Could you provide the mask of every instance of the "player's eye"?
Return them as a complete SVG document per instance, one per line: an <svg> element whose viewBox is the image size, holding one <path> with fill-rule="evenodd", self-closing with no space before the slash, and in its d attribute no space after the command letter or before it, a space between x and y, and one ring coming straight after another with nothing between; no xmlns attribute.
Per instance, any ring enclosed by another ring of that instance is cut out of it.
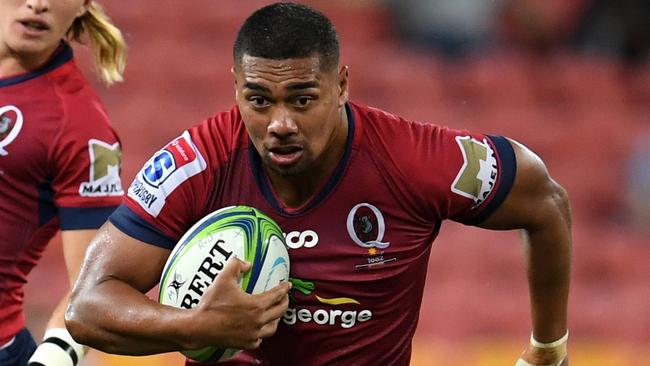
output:
<svg viewBox="0 0 650 366"><path fill-rule="evenodd" d="M253 96L248 99L254 108L263 108L269 105L269 101L265 98L260 96Z"/></svg>
<svg viewBox="0 0 650 366"><path fill-rule="evenodd" d="M297 98L296 99L294 104L298 107L301 108L304 108L308 106L313 99L312 97L308 96L301 96Z"/></svg>

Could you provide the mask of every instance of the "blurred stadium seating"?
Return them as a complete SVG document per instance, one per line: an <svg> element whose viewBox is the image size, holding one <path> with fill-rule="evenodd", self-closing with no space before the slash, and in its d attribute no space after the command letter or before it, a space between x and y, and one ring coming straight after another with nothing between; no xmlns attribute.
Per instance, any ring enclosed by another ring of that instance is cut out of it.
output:
<svg viewBox="0 0 650 366"><path fill-rule="evenodd" d="M319 1L310 2L332 18L339 31L342 44L342 62L350 66L352 99L408 117L454 127L501 134L521 140L544 159L553 177L569 190L574 214L574 263L570 315L572 365L650 365L650 229L628 226L625 214L625 177L632 141L650 130L650 64L630 70L611 59L588 57L562 52L542 59L513 51L496 52L454 61L440 59L425 52L406 48L393 37L389 13L374 1ZM123 178L127 185L148 156L184 129L215 112L229 108L233 101L231 66L231 47L238 26L250 12L269 1L139 1L102 1L117 24L123 29L131 48L125 83L102 93L115 126L122 139L124 154ZM530 328L525 276L517 233L489 232L450 223L444 225L432 252L425 295L414 350L412 365L511 365L527 340ZM59 243L55 240L32 277L27 292L29 326L38 337L54 305L52 293L63 293L65 286ZM92 353L83 365L182 365L178 355L134 359ZM86 53L78 52L81 64L88 65Z"/></svg>

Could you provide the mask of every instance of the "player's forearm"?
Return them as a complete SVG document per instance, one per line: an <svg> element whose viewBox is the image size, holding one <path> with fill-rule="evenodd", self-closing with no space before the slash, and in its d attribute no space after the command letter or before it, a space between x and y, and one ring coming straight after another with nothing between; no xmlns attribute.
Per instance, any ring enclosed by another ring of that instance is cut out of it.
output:
<svg viewBox="0 0 650 366"><path fill-rule="evenodd" d="M70 298L69 291L60 301L53 313L48 323L42 340L28 361L28 365L36 365L51 366L64 364L74 366L79 364L83 358L86 352L86 348L74 340L66 329L64 322L64 314Z"/></svg>
<svg viewBox="0 0 650 366"><path fill-rule="evenodd" d="M188 318L190 312L161 305L121 281L108 280L87 291L80 290L75 293L66 314L66 324L71 334L78 342L109 353L129 355L144 355L175 351L183 349L195 348L187 334L190 322Z"/></svg>
<svg viewBox="0 0 650 366"><path fill-rule="evenodd" d="M526 231L528 245L526 249L528 277L530 290L533 333L539 342L550 342L560 338L567 332L567 309L570 281L571 259L571 227L568 201L565 193L561 188L555 198L556 214L552 215L544 225L534 230Z"/></svg>
<svg viewBox="0 0 650 366"><path fill-rule="evenodd" d="M52 314L47 324L46 329L55 328L65 328L64 317L65 312L69 302L70 296L69 292L64 295L64 296L59 302Z"/></svg>

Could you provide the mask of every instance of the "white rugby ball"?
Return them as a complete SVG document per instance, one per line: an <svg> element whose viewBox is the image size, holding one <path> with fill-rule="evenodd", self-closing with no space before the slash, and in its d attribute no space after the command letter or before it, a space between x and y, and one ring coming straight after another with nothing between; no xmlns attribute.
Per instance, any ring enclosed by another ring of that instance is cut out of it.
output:
<svg viewBox="0 0 650 366"><path fill-rule="evenodd" d="M202 219L186 232L173 249L164 267L159 288L159 303L180 308L190 309L197 305L203 294L225 266L226 261L235 257L252 263L250 270L243 274L240 284L243 290L252 294L264 292L289 279L289 259L282 230L273 220L256 209L248 206L230 206L213 212ZM214 347L207 347L202 349L182 351L185 356L198 361L217 361L226 359L236 354L239 350Z"/></svg>

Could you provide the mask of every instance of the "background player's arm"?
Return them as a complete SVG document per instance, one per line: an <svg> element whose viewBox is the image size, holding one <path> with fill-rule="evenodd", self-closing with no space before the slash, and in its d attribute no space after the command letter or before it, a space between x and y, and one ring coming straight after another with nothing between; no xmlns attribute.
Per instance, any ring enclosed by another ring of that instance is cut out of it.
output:
<svg viewBox="0 0 650 366"><path fill-rule="evenodd" d="M47 366L68 365L75 365L83 358L86 351L82 345L74 341L66 329L64 321L64 314L70 298L70 291L78 275L88 245L96 232L95 228L87 230L68 230L62 231L61 237L63 246L64 258L70 283L69 289L59 302L47 324L45 334L42 342L28 361L28 365L43 365Z"/></svg>
<svg viewBox="0 0 650 366"><path fill-rule="evenodd" d="M564 189L551 179L541 159L525 147L515 142L511 142L517 159L517 173L513 187L503 204L486 220L478 226L491 229L523 229L523 235L530 295L533 335L538 342L551 342L561 338L567 333L567 310L570 276L571 250L571 217L568 197ZM537 352L528 348L525 353Z"/></svg>
<svg viewBox="0 0 650 366"><path fill-rule="evenodd" d="M230 261L206 292L201 301L194 309L187 310L161 305L144 294L159 282L159 278L170 251L137 240L125 234L108 222L99 231L90 246L78 280L73 291L70 305L66 313L66 324L70 332L77 341L110 353L141 355L213 346L233 348L253 348L258 346L262 338L274 334L278 320L288 305L288 283L282 284L268 292L257 295L249 295L242 291L237 282L240 275L249 267L238 260Z"/></svg>
<svg viewBox="0 0 650 366"><path fill-rule="evenodd" d="M65 262L71 289L79 273L84 257L87 248L90 242L98 230L90 229L92 230L70 230L62 231L61 236L64 258ZM64 314L70 298L70 290L68 290L55 309L47 325L46 329L55 328L65 328L64 319Z"/></svg>

